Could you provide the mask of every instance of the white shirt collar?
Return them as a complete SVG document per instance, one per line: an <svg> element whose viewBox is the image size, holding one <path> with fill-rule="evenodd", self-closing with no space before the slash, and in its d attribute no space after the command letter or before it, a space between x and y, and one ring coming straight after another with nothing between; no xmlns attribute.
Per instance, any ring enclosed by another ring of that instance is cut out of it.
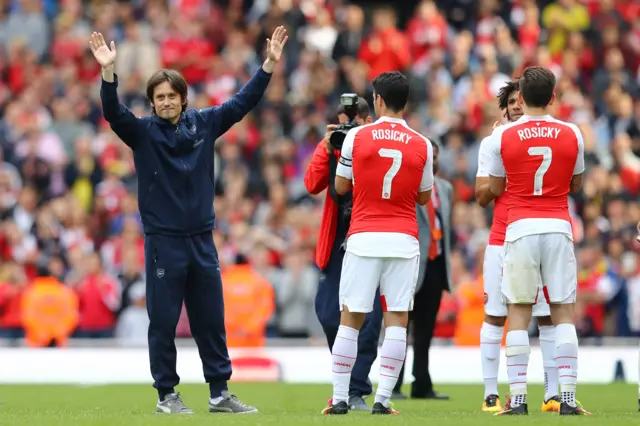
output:
<svg viewBox="0 0 640 426"><path fill-rule="evenodd" d="M552 117L548 114L541 116L536 116L522 115L519 121L534 120L547 120L551 118Z"/></svg>
<svg viewBox="0 0 640 426"><path fill-rule="evenodd" d="M406 121L405 120L400 118L395 118L386 116L382 116L376 120L376 123L387 122L397 123L401 124L406 125Z"/></svg>

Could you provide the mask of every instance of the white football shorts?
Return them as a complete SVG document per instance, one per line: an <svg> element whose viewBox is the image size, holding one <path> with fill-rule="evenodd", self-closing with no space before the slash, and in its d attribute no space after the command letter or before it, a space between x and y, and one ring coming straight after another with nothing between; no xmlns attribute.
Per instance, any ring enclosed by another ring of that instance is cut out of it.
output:
<svg viewBox="0 0 640 426"><path fill-rule="evenodd" d="M544 283L543 292L547 302L562 304L574 303L576 299L577 277L577 263L575 258L573 241L566 235L562 233L547 233L549 234L526 235L512 242L505 242L502 288L502 292L508 303L534 303L538 297L538 289L540 285L540 279Z"/></svg>
<svg viewBox="0 0 640 426"><path fill-rule="evenodd" d="M485 251L483 269L484 292L485 298L485 314L496 317L507 317L507 307L504 300L501 287L504 253L504 247L496 245L488 245ZM550 308L544 297L541 283L539 283L539 288L538 299L533 308L533 316L536 317L550 316Z"/></svg>
<svg viewBox="0 0 640 426"><path fill-rule="evenodd" d="M347 251L344 256L340 281L339 292L340 311L345 304L350 312L368 313L372 311L376 292L379 285L383 309L392 312L408 312L412 310L419 269L419 255L412 258L395 258L363 257Z"/></svg>

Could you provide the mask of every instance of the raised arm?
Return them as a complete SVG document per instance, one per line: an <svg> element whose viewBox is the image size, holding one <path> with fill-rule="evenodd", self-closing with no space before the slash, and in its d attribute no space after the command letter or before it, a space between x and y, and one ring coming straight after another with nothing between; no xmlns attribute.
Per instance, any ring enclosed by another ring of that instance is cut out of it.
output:
<svg viewBox="0 0 640 426"><path fill-rule="evenodd" d="M103 111L103 115L114 131L127 145L134 150L139 143L140 139L138 130L141 124L139 119L124 105L120 103L117 92L118 80L114 72L114 65L116 57L116 50L114 41L111 41L109 49L101 33L94 32L91 36L90 43L91 50L96 60L102 66L102 81L100 93Z"/></svg>
<svg viewBox="0 0 640 426"><path fill-rule="evenodd" d="M201 111L205 118L212 128L217 129L218 136L222 135L235 124L243 119L249 112L255 108L262 98L267 88L276 65L281 59L284 47L288 39L287 31L282 25L275 29L271 39L266 39L266 48L267 58L261 67L241 89L241 90L230 99L219 106L205 109Z"/></svg>

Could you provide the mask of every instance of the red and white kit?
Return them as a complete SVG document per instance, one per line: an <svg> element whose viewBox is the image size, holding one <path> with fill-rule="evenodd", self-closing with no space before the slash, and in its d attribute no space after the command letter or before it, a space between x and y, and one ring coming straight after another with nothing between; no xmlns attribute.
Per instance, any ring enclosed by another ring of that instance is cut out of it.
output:
<svg viewBox="0 0 640 426"><path fill-rule="evenodd" d="M501 317L507 317L507 308L502 295L501 287L504 253L504 243L507 226L507 202L509 194L508 189L504 194L495 198L494 203L493 221L491 227L489 238L489 243L485 251L483 269L483 278L485 298L485 313L490 316ZM488 177L491 160L489 149L489 137L482 139L479 150L477 177ZM545 298L542 294L542 284L539 282L539 292L537 301L533 307L533 317L550 316L550 308Z"/></svg>
<svg viewBox="0 0 640 426"><path fill-rule="evenodd" d="M376 122L350 130L345 138L336 174L353 181L353 204L351 221L347 240L339 291L340 307L346 305L351 312L372 312L376 289L379 284L383 305L387 311L411 311L419 267L418 225L416 215L417 194L433 188L433 155L430 141L410 128L404 120L381 116Z"/></svg>
<svg viewBox="0 0 640 426"><path fill-rule="evenodd" d="M491 157L489 172L490 176L505 177L508 183L507 213L507 227L505 235L502 292L509 303L534 303L538 297L540 279L544 283L543 292L548 302L559 303L575 303L577 280L577 272L568 202L571 181L573 176L584 172L584 148L582 136L577 126L546 116L523 116L518 121L496 128L487 143Z"/></svg>

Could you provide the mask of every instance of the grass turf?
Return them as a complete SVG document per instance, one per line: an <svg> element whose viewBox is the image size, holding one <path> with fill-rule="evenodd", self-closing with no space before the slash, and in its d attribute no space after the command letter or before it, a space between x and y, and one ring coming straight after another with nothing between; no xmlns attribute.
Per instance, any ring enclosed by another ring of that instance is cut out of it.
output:
<svg viewBox="0 0 640 426"><path fill-rule="evenodd" d="M436 424L440 426L456 425L523 424L551 426L557 424L604 424L611 426L640 424L640 413L638 409L638 390L636 385L616 384L597 386L579 386L578 398L586 409L594 413L592 417L569 418L539 411L543 391L540 386L529 386L529 417L496 417L480 411L483 390L481 386L466 386L460 385L438 386L438 391L451 395L451 401L431 401L409 400L395 402L395 408L401 412L401 416L375 416L360 412L351 412L345 416L322 416L320 413L331 393L330 385L295 385L275 383L232 383L230 387L243 401L258 407L260 414L238 416L223 414L208 414L207 409L208 388L204 385L183 385L178 388L186 404L197 413L192 416L155 415L155 391L151 386L125 385L85 387L75 386L58 386L6 385L0 386L0 425L30 425L37 426L60 425L133 425L137 426L156 425L208 425L212 424L247 425L280 425L340 424L357 425L392 423L405 425L412 424ZM506 386L501 386L501 392L506 392Z"/></svg>

